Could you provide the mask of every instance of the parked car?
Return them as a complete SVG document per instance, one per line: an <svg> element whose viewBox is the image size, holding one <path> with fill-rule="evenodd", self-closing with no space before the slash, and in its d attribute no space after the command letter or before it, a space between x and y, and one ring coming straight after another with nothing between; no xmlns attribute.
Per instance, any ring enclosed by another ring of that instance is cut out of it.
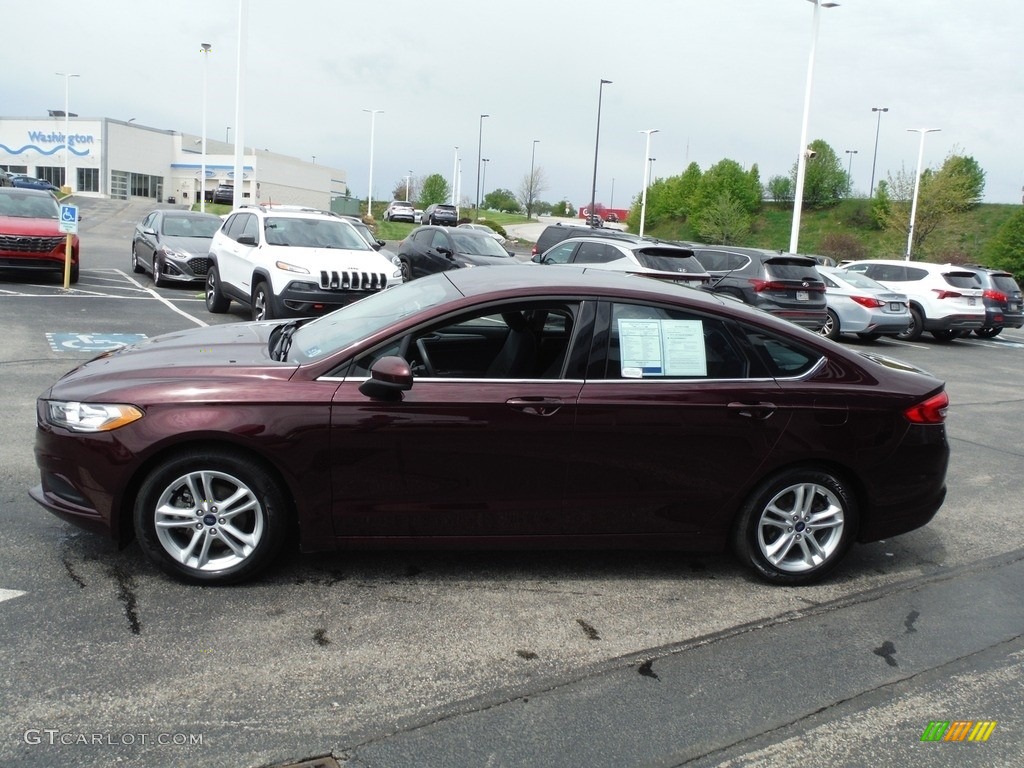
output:
<svg viewBox="0 0 1024 768"><path fill-rule="evenodd" d="M595 236L605 238L612 238L632 242L636 242L640 240L639 236L631 234L615 229L594 228L580 225L566 225L559 223L558 224L548 225L541 233L531 252L534 256L544 253L560 242L571 237L590 237Z"/></svg>
<svg viewBox="0 0 1024 768"><path fill-rule="evenodd" d="M174 576L206 585L250 579L270 564L295 528L303 551L390 544L720 550L731 547L745 564L769 582L787 585L813 582L830 574L853 543L883 540L927 524L944 500L949 448L944 422L948 401L943 382L904 363L856 354L782 320L715 295L602 270L521 268L451 270L382 291L312 321L216 325L171 333L102 354L59 379L37 400L36 460L41 479L29 494L49 512L125 544L134 537L150 561Z"/></svg>
<svg viewBox="0 0 1024 768"><path fill-rule="evenodd" d="M693 252L712 277L708 290L731 296L753 306L800 325L812 331L818 331L825 323L827 316L824 284L813 259L799 255L759 249L728 246L695 246Z"/></svg>
<svg viewBox="0 0 1024 768"><path fill-rule="evenodd" d="M391 201L386 208L383 214L384 221L403 221L415 223L415 209L412 203L405 201Z"/></svg>
<svg viewBox="0 0 1024 768"><path fill-rule="evenodd" d="M352 216L342 215L340 217L351 225L368 245L391 262L397 264L396 255L386 247L386 241L377 238L375 233L371 230L367 224L357 217Z"/></svg>
<svg viewBox="0 0 1024 768"><path fill-rule="evenodd" d="M0 187L13 187L13 176L14 175L3 169L0 169Z"/></svg>
<svg viewBox="0 0 1024 768"><path fill-rule="evenodd" d="M605 221L612 223L619 223L619 218L616 212L608 212L606 216Z"/></svg>
<svg viewBox="0 0 1024 768"><path fill-rule="evenodd" d="M906 332L896 336L900 339L914 341L926 330L938 341L950 341L963 333L985 328L986 314L981 281L975 272L961 267L899 260L850 261L842 266L845 270L864 274L892 290L906 294L910 302L911 323Z"/></svg>
<svg viewBox="0 0 1024 768"><path fill-rule="evenodd" d="M0 192L0 271L46 272L64 278L67 235L59 230L60 205L52 192L22 187L1 187ZM72 238L72 248L69 281L76 284L79 279L79 259L80 243L77 233Z"/></svg>
<svg viewBox="0 0 1024 768"><path fill-rule="evenodd" d="M159 209L148 214L135 228L132 244L131 264L133 272L141 274L147 272L152 275L154 285L160 286L170 283L187 283L206 280L209 263L209 252L213 236L224 222L220 217L212 214L172 209Z"/></svg>
<svg viewBox="0 0 1024 768"><path fill-rule="evenodd" d="M233 185L219 185L214 190L212 194L212 202L220 204L233 204L234 200L234 189Z"/></svg>
<svg viewBox="0 0 1024 768"><path fill-rule="evenodd" d="M397 253L404 280L409 280L438 272L467 267L494 265L521 265L510 252L505 250L492 238L483 232L463 229L424 225L415 229L399 244Z"/></svg>
<svg viewBox="0 0 1024 768"><path fill-rule="evenodd" d="M832 339L838 339L842 333L854 333L864 340L874 340L884 334L896 334L905 333L911 321L908 298L905 294L895 293L863 274L819 265L818 271L824 281L828 317L818 333Z"/></svg>
<svg viewBox="0 0 1024 768"><path fill-rule="evenodd" d="M458 219L458 213L455 205L441 204L432 204L427 207L421 215L421 222L426 225L442 225L455 226Z"/></svg>
<svg viewBox="0 0 1024 768"><path fill-rule="evenodd" d="M56 192L60 189L51 182L44 179L37 178L22 174L15 174L11 176L12 186L19 188L33 189L51 192Z"/></svg>
<svg viewBox="0 0 1024 768"><path fill-rule="evenodd" d="M593 213L595 214L589 214L585 219L587 225L591 227L598 228L603 227L604 222L602 218L599 214Z"/></svg>
<svg viewBox="0 0 1024 768"><path fill-rule="evenodd" d="M493 238L498 244L503 245L506 243L506 238L487 225L471 223L463 223L457 225L458 228L469 229L482 232Z"/></svg>
<svg viewBox="0 0 1024 768"><path fill-rule="evenodd" d="M983 301L986 313L984 326L973 331L980 338L991 338L997 335L1005 328L1021 328L1024 324L1024 309L1022 309L1022 292L1013 275L1007 271L989 268L979 265L963 265L963 268L975 273L982 285L983 291Z"/></svg>
<svg viewBox="0 0 1024 768"><path fill-rule="evenodd" d="M422 223L423 210L418 208L414 209L414 223L418 224Z"/></svg>
<svg viewBox="0 0 1024 768"><path fill-rule="evenodd" d="M325 313L402 282L401 269L369 246L350 224L339 217L325 212L258 206L240 209L231 214L214 236L210 246L210 262L206 283L206 307L212 313L225 313L232 301L250 305L254 321L283 317L302 317Z"/></svg>
<svg viewBox="0 0 1024 768"><path fill-rule="evenodd" d="M568 238L544 253L533 257L532 262L544 265L562 265L585 266L657 278L700 288L709 283L711 277L694 255L693 251L683 247L648 241L632 242L593 237Z"/></svg>

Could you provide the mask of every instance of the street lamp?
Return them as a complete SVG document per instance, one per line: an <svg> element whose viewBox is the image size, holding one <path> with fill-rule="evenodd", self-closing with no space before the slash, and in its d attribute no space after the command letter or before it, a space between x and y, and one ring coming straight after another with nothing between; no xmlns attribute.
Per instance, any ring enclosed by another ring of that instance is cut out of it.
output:
<svg viewBox="0 0 1024 768"><path fill-rule="evenodd" d="M411 202L410 193L410 188L411 180L413 173L410 169L406 178L406 196L405 198L407 202Z"/></svg>
<svg viewBox="0 0 1024 768"><path fill-rule="evenodd" d="M592 191L588 215L588 219L595 214L596 198L596 189L600 127L601 110L603 90L604 84L613 84L610 80L601 79L599 87L599 97L597 115L597 124L595 142L594 164L593 171Z"/></svg>
<svg viewBox="0 0 1024 768"><path fill-rule="evenodd" d="M228 144L230 143L230 139L229 139L231 128L230 126L227 126L225 130L225 143Z"/></svg>
<svg viewBox="0 0 1024 768"><path fill-rule="evenodd" d="M812 40L809 56L799 153L796 186L794 194L794 209L789 249L790 253L797 253L803 192L808 154L808 132L810 101L812 91L813 73L819 22L819 7L831 8L836 7L838 3L815 0L807 0L815 5L812 20Z"/></svg>
<svg viewBox="0 0 1024 768"><path fill-rule="evenodd" d="M482 164L482 127L483 119L490 116L487 114L481 114L479 120L478 153L478 160L476 185L476 205L475 207L477 218L479 213L480 201L481 168Z"/></svg>
<svg viewBox="0 0 1024 768"><path fill-rule="evenodd" d="M371 114L370 160L369 161L368 188L368 196L367 215L372 217L372 193L373 173L374 151L375 125L376 114L383 112L383 110L375 109L363 109L363 111Z"/></svg>
<svg viewBox="0 0 1024 768"><path fill-rule="evenodd" d="M852 188L852 163L853 155L857 154L859 150L845 150L849 157L848 160L848 180L851 184Z"/></svg>
<svg viewBox="0 0 1024 768"><path fill-rule="evenodd" d="M212 48L211 44L201 43L201 52L203 60L202 118L201 150L200 205L200 212L205 212L206 163L207 159L207 93L208 71L208 55Z"/></svg>
<svg viewBox="0 0 1024 768"><path fill-rule="evenodd" d="M489 158L482 158L482 162L483 166L482 173L481 190L480 194L485 196L486 192L486 169ZM479 205L478 207L478 217L479 215Z"/></svg>
<svg viewBox="0 0 1024 768"><path fill-rule="evenodd" d="M459 165L459 146L454 146L454 159L452 180L451 189L451 204L456 206L456 187Z"/></svg>
<svg viewBox="0 0 1024 768"><path fill-rule="evenodd" d="M905 260L909 261L911 257L914 230L916 213L922 168L925 134L932 132L937 132L942 129L926 128L919 128L915 129L906 129L910 132L920 132L920 139L919 154L915 182L909 226L908 236Z"/></svg>
<svg viewBox="0 0 1024 768"><path fill-rule="evenodd" d="M531 159L531 168L529 180L527 207L528 221L531 217L533 197L535 192L535 183L534 174L536 145L540 140L533 140L532 144Z"/></svg>
<svg viewBox="0 0 1024 768"><path fill-rule="evenodd" d="M641 212L639 231L639 236L643 238L644 232L646 207L648 187L650 182L650 172L651 168L649 160L650 156L651 135L659 131L659 129L646 129L638 132L646 134L646 141L643 182Z"/></svg>
<svg viewBox="0 0 1024 768"><path fill-rule="evenodd" d="M873 197L876 164L881 114L888 111L888 107L872 107L872 112L877 112L876 129L876 134L874 148L874 153L872 167L871 182L869 190L869 198Z"/></svg>
<svg viewBox="0 0 1024 768"><path fill-rule="evenodd" d="M650 167L650 177L653 183L655 177L653 171L653 164L657 159L653 157L648 157L647 159Z"/></svg>
<svg viewBox="0 0 1024 768"><path fill-rule="evenodd" d="M70 78L75 77L80 77L80 74L58 72L57 75L65 77L65 108L64 112L65 122L64 139L65 153L64 177L62 186L66 186L70 188L69 179L70 141L69 133L70 129L69 124L69 86Z"/></svg>

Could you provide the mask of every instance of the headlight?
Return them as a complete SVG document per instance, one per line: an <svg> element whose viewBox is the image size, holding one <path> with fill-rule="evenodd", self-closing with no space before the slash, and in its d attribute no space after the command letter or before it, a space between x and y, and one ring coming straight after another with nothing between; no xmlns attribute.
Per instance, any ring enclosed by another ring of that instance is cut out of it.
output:
<svg viewBox="0 0 1024 768"><path fill-rule="evenodd" d="M293 272L303 274L310 274L309 270L303 267L291 264L281 261L275 261L275 267L283 271Z"/></svg>
<svg viewBox="0 0 1024 768"><path fill-rule="evenodd" d="M187 252L173 249L166 246L162 246L161 251L166 256L164 257L187 262L191 258L191 254Z"/></svg>
<svg viewBox="0 0 1024 768"><path fill-rule="evenodd" d="M111 431L133 422L143 417L143 412L134 406L121 404L103 404L62 401L46 401L46 419L52 425L78 432L102 432Z"/></svg>
<svg viewBox="0 0 1024 768"><path fill-rule="evenodd" d="M394 255L391 259L391 263L395 266L397 267L401 267L401 261L399 257Z"/></svg>

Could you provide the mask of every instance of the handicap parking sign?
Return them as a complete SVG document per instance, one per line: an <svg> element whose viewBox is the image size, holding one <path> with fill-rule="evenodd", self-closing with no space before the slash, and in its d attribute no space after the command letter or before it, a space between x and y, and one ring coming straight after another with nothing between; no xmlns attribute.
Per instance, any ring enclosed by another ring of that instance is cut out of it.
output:
<svg viewBox="0 0 1024 768"><path fill-rule="evenodd" d="M61 204L60 209L59 231L70 234L76 234L78 230L78 207L73 205Z"/></svg>

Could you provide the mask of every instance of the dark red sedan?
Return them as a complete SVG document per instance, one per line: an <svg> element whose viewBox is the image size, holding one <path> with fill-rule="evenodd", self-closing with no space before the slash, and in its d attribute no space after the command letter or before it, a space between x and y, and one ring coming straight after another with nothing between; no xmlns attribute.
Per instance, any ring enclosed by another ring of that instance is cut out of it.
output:
<svg viewBox="0 0 1024 768"><path fill-rule="evenodd" d="M224 325L169 334L99 356L61 379L39 398L36 455L42 481L30 494L49 511L125 543L134 536L151 559L170 573L201 584L239 581L268 566L296 524L303 550L408 546L674 548L701 551L732 549L769 582L810 583L832 571L851 544L897 535L928 523L943 502L949 450L944 423L948 401L942 381L902 363L849 351L822 337L729 299L657 281L599 270L478 268L446 272L399 285L315 320Z"/></svg>

